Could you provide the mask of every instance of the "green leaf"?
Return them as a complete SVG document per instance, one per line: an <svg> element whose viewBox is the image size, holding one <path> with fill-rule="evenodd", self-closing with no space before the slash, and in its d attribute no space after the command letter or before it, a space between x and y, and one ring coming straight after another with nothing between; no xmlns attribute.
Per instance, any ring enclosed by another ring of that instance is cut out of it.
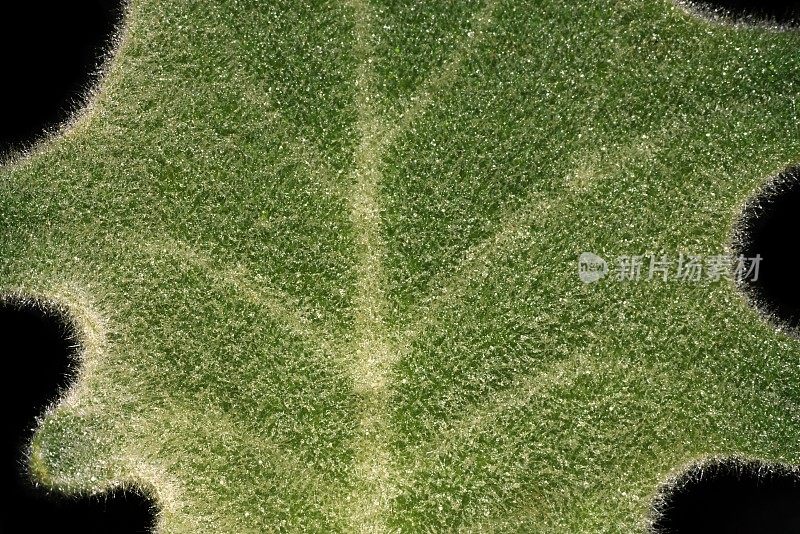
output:
<svg viewBox="0 0 800 534"><path fill-rule="evenodd" d="M100 476L121 476L152 489L161 506L161 532L358 532L441 531L630 532L644 528L658 485L690 462L713 455L736 455L800 464L800 372L797 341L778 333L744 302L733 283L580 282L576 257L587 250L605 257L653 252L719 254L727 250L730 232L746 199L770 176L800 158L797 112L800 76L797 33L706 22L665 1L272 2L241 0L204 3L134 0L123 39L94 103L65 134L0 171L0 288L43 296L68 306L82 330L84 371L75 389L50 417L36 434L37 472L55 487L94 489ZM83 425L102 447L71 439Z"/></svg>

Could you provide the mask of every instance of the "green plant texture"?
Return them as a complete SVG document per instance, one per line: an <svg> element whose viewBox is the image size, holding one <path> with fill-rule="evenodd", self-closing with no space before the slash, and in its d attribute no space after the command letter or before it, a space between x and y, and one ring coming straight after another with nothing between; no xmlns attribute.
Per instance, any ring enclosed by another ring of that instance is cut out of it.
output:
<svg viewBox="0 0 800 534"><path fill-rule="evenodd" d="M729 279L711 283L582 281L577 276L578 254L728 253L732 231L747 200L777 173L800 160L800 32L706 21L667 0L519 1L131 1L118 48L91 105L60 135L0 169L0 290L45 299L66 307L79 328L81 378L45 416L29 450L32 471L46 485L68 492L95 492L114 485L137 485L158 500L158 532L644 532L659 486L693 462L723 455L800 465L800 345L764 320Z"/></svg>

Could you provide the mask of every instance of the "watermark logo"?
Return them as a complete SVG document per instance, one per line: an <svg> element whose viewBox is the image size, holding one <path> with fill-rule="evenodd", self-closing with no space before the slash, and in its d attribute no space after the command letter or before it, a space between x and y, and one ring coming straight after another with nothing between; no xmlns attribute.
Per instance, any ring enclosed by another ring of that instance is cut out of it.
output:
<svg viewBox="0 0 800 534"><path fill-rule="evenodd" d="M654 280L686 282L715 282L725 278L741 281L757 282L762 258L759 254L752 258L743 256L733 257L722 254L704 256L700 255L689 255L681 253L673 256L649 254L617 256L610 266L602 257L590 252L582 252L578 258L578 272L580 280L587 284L596 282L608 275L614 280L624 282L650 281Z"/></svg>
<svg viewBox="0 0 800 534"><path fill-rule="evenodd" d="M578 273L581 281L588 284L596 282L606 276L608 272L608 264L603 258L593 253L585 252L579 255L578 264Z"/></svg>

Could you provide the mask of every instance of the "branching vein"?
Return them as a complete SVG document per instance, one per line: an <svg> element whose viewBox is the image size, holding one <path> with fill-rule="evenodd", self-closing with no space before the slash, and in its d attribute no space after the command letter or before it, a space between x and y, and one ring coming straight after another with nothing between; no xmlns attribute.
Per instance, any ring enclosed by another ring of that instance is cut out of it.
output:
<svg viewBox="0 0 800 534"><path fill-rule="evenodd" d="M353 0L351 4L356 16L356 51L361 61L356 78L356 104L358 111L357 132L360 142L356 149L351 192L349 196L352 223L356 233L358 251L357 274L358 283L355 298L355 341L352 377L357 393L362 397L361 439L356 451L355 490L351 498L351 515L349 519L353 532L382 532L387 530L385 522L394 494L393 474L386 438L388 431L387 414L387 375L391 366L394 352L389 342L384 322L385 304L383 264L385 256L385 245L381 239L379 197L382 123L375 94L375 76L372 64L374 54L371 43L372 13L364 0Z"/></svg>

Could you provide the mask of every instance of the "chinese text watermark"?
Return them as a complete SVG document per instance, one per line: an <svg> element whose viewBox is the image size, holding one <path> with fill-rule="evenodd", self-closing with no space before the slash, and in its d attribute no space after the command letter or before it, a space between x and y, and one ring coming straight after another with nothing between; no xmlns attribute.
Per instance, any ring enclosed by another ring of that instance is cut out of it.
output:
<svg viewBox="0 0 800 534"><path fill-rule="evenodd" d="M742 255L735 257L723 254L703 256L680 253L672 256L663 254L624 255L615 257L613 261L607 261L596 254L589 252L579 254L578 263L578 273L580 280L587 284L596 282L606 277L621 282L651 281L653 280L685 282L715 282L724 278L754 282L758 280L762 257L758 254L754 257L746 257Z"/></svg>

